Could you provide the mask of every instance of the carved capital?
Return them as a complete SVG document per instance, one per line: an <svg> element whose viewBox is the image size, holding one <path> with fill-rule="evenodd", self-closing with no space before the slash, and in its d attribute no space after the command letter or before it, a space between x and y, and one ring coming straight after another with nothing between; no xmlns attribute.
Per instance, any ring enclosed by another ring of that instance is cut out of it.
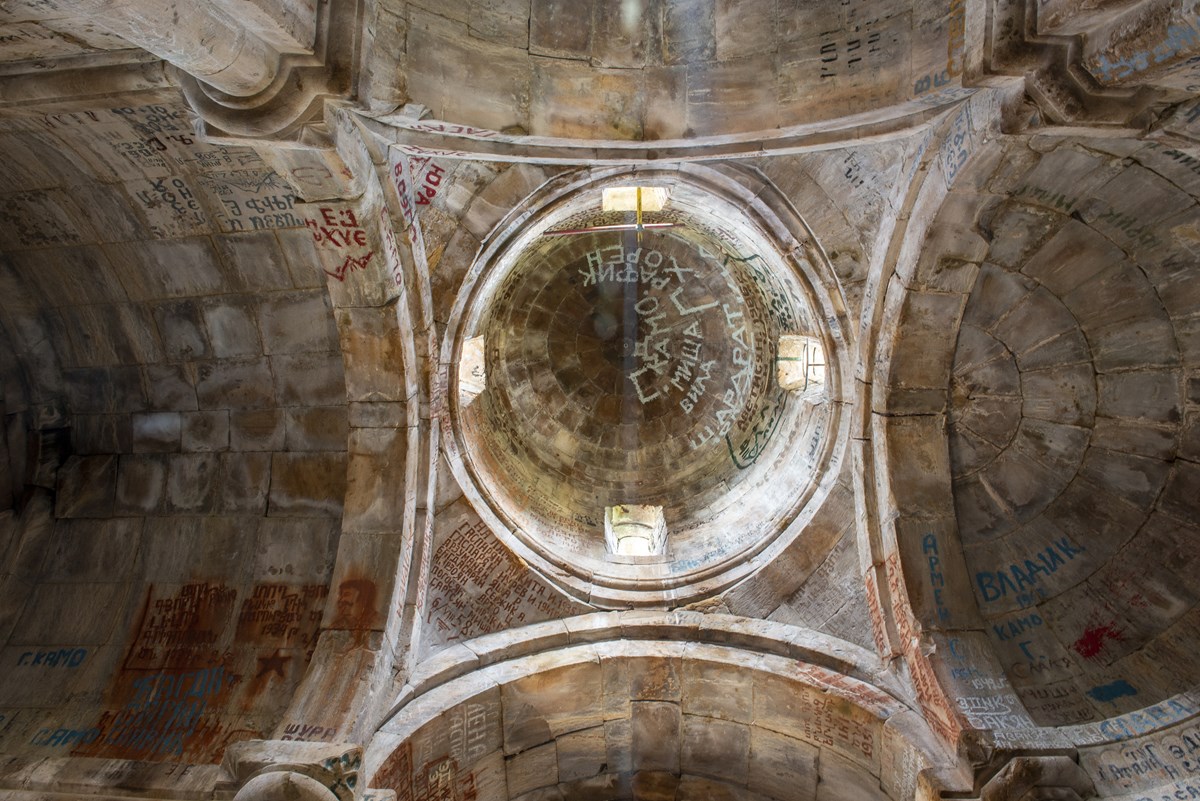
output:
<svg viewBox="0 0 1200 801"><path fill-rule="evenodd" d="M199 117L198 131L210 139L233 137L275 140L307 141L307 126L322 123L326 101L354 97L359 54L363 0L338 0L319 4L312 53L278 53L273 69L273 79L258 91L247 95L228 93L201 76L180 70L179 81L187 101Z"/></svg>
<svg viewBox="0 0 1200 801"><path fill-rule="evenodd" d="M986 32L985 71L992 74L1024 76L1027 97L1035 104L1044 120L1056 124L1100 123L1148 127L1167 103L1176 100L1151 87L1136 85L1102 85L1083 64L1084 38L1079 32L1045 32L1039 24L1039 0L1015 0L1011 2L992 0L989 4Z"/></svg>
<svg viewBox="0 0 1200 801"><path fill-rule="evenodd" d="M365 796L359 780L362 763L362 748L355 744L273 740L250 740L232 744L226 750L222 767L233 777L224 789L236 790L236 801L264 801L278 797L298 798L307 801L361 801ZM289 791L296 795L280 795Z"/></svg>

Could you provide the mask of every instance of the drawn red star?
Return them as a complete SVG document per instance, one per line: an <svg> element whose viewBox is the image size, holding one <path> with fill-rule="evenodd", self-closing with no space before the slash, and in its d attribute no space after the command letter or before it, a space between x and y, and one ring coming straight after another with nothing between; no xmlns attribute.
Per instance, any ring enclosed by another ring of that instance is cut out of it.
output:
<svg viewBox="0 0 1200 801"><path fill-rule="evenodd" d="M260 656L257 658L260 666L256 678L261 677L270 672L276 673L282 678L286 677L285 670L285 663L292 658L290 655L281 655L277 648L273 655L268 657Z"/></svg>

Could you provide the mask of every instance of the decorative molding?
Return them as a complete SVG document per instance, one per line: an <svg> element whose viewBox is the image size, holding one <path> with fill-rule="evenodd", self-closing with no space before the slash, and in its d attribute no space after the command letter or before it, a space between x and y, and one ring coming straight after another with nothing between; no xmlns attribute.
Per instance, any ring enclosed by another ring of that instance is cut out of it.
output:
<svg viewBox="0 0 1200 801"><path fill-rule="evenodd" d="M1058 125L1079 124L1119 125L1145 129L1154 123L1162 109L1179 99L1167 97L1163 91L1147 86L1105 87L1093 77L1083 65L1083 37L1078 34L1067 35L1039 33L1037 0L991 0L987 8L984 69L987 74L1024 76L1027 96L1038 108L1045 122Z"/></svg>
<svg viewBox="0 0 1200 801"><path fill-rule="evenodd" d="M262 801L279 798L291 798L304 801L386 801L392 794L365 790L360 781L363 758L362 747L355 744L274 740L249 740L232 744L226 750L222 767L232 778L217 788L226 792L235 791L234 801Z"/></svg>
<svg viewBox="0 0 1200 801"><path fill-rule="evenodd" d="M197 131L209 139L242 138L299 142L312 138L305 129L314 124L323 125L325 105L328 100L352 98L356 88L364 0L334 0L321 3L318 9L317 32L312 55L287 53L280 55L274 79L264 89L250 96L238 96L226 93L180 70L179 81L185 97L199 118Z"/></svg>
<svg viewBox="0 0 1200 801"><path fill-rule="evenodd" d="M1006 763L1003 768L982 786L977 801L1080 801L1096 796L1094 784L1090 778L1072 757L1065 755L1044 756L1015 756Z"/></svg>
<svg viewBox="0 0 1200 801"><path fill-rule="evenodd" d="M99 93L114 94L169 89L174 86L162 60L143 50L132 49L81 54L0 64L0 106L24 106L45 101L59 102L83 98L93 98Z"/></svg>

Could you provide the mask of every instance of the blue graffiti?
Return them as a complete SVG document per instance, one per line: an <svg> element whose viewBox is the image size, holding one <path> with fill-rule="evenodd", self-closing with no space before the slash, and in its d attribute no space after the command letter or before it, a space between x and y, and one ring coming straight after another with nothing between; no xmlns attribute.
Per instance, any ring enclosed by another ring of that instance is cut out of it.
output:
<svg viewBox="0 0 1200 801"><path fill-rule="evenodd" d="M1134 712L1104 721L1099 724L1099 730L1105 737L1116 741L1129 739L1190 717L1199 710L1186 699L1176 698Z"/></svg>
<svg viewBox="0 0 1200 801"><path fill-rule="evenodd" d="M52 730L43 728L30 740L31 744L37 746L59 747L75 745L86 745L96 740L100 735L100 730L96 728L81 730L60 728Z"/></svg>
<svg viewBox="0 0 1200 801"><path fill-rule="evenodd" d="M162 755L182 756L186 739L195 732L211 697L219 693L227 679L221 666L178 674L158 673L133 681L134 697L105 728L104 743L134 751L147 756Z"/></svg>
<svg viewBox="0 0 1200 801"><path fill-rule="evenodd" d="M36 666L53 667L60 666L70 668L78 667L87 656L87 650L83 648L72 648L33 652L29 651L22 653L17 662L17 666Z"/></svg>
<svg viewBox="0 0 1200 801"><path fill-rule="evenodd" d="M1104 82L1125 78L1148 69L1155 65L1169 61L1181 53L1192 50L1200 39L1192 25L1200 21L1200 16L1187 25L1168 25L1166 38L1150 49L1136 52L1131 55L1110 60L1106 54L1100 54L1096 59L1096 69L1101 73L1100 77Z"/></svg>
<svg viewBox="0 0 1200 801"><path fill-rule="evenodd" d="M1098 701L1105 702L1111 702L1118 698L1135 695L1139 692L1124 679L1120 679L1110 683L1095 687L1087 691L1087 695Z"/></svg>
<svg viewBox="0 0 1200 801"><path fill-rule="evenodd" d="M1011 594L1015 596L1022 593L1027 586L1032 587L1038 583L1040 577L1053 575L1061 566L1071 561L1086 549L1071 542L1068 537L1063 537L1049 547L1019 562L1001 567L994 571L977 571L975 577L980 593L985 603L991 603Z"/></svg>

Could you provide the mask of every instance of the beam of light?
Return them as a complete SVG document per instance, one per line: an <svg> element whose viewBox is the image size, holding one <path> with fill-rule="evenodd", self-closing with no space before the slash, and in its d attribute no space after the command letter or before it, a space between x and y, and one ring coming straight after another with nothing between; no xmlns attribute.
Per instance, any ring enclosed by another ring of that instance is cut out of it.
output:
<svg viewBox="0 0 1200 801"><path fill-rule="evenodd" d="M629 223L594 226L574 229L560 229L544 232L541 236L559 236L574 235L598 232L626 230L633 230L638 231L660 229L676 227L677 223L646 223L642 224Z"/></svg>
<svg viewBox="0 0 1200 801"><path fill-rule="evenodd" d="M622 0L621 5L621 23L624 34L632 40L637 32L638 32L643 13L643 0Z"/></svg>

